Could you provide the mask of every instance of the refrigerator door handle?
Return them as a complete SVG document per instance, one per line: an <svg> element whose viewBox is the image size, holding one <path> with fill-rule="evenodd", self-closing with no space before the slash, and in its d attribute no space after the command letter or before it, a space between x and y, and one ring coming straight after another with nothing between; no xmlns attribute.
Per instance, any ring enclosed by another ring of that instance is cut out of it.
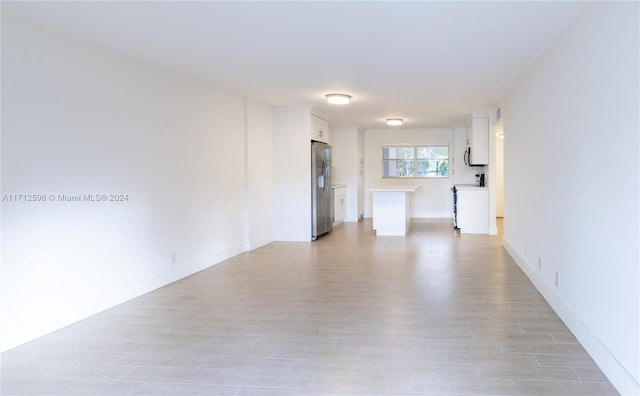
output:
<svg viewBox="0 0 640 396"><path fill-rule="evenodd" d="M327 177L327 166L326 161L323 161L322 170L324 179L328 178ZM328 183L325 182L323 188L324 186L323 191L324 195L326 196L328 192Z"/></svg>

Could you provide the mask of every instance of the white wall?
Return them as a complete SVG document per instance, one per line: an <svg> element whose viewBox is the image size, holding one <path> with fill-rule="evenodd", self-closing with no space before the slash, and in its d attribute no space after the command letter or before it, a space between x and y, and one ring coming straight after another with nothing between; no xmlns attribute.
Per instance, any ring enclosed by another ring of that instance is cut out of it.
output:
<svg viewBox="0 0 640 396"><path fill-rule="evenodd" d="M274 222L273 215L274 199L273 182L274 178L273 169L274 154L273 149L273 112L271 106L252 100L246 100L246 135L247 139L246 152L244 157L247 164L246 185L248 201L248 206L245 211L245 217L249 222L247 227L248 233L244 239L249 243L245 250L251 250L274 241Z"/></svg>
<svg viewBox="0 0 640 396"><path fill-rule="evenodd" d="M637 2L616 3L596 2L589 4L565 34L507 99L502 107L505 133L505 224L504 245L621 393L639 395L640 318L639 251L639 113L639 8ZM538 258L542 260L542 270L538 269ZM555 273L559 283L555 287Z"/></svg>
<svg viewBox="0 0 640 396"><path fill-rule="evenodd" d="M333 135L332 152L332 160L333 184L348 184L352 176L349 171L357 164L357 133L358 127L352 127L336 126L332 128Z"/></svg>
<svg viewBox="0 0 640 396"><path fill-rule="evenodd" d="M365 190L366 198L365 217L370 218L372 214L372 199L371 188L412 185L420 185L420 189L414 193L411 199L411 218L443 218L452 217L452 195L451 188L454 183L454 177L438 179L408 179L382 178L382 147L386 145L394 145L405 144L410 145L433 144L448 144L450 148L450 154L456 155L457 151L455 144L454 131L449 128L446 129L386 129L366 130L365 135Z"/></svg>
<svg viewBox="0 0 640 396"><path fill-rule="evenodd" d="M148 66L14 18L4 12L2 18L2 194L45 194L47 202L2 202L2 351L193 273L241 252L245 244L244 207L252 202L252 234L262 243L269 239L268 232L272 211L254 214L262 209L246 186L244 151L255 152L253 144L246 150L245 134L272 147L270 135L272 126L263 105L250 103L250 127L246 128L244 101L241 97L220 92L199 83ZM126 202L58 202L58 194L115 194L127 194ZM253 162L249 179L256 194L269 193L269 187L254 182L261 177L269 177L269 171L257 171Z"/></svg>
<svg viewBox="0 0 640 396"><path fill-rule="evenodd" d="M359 194L358 181L360 169L360 158L358 146L359 138L363 132L359 127L343 127L333 127L333 139L332 152L334 184L347 184L346 195L346 222L357 222L359 219L359 207L358 200Z"/></svg>

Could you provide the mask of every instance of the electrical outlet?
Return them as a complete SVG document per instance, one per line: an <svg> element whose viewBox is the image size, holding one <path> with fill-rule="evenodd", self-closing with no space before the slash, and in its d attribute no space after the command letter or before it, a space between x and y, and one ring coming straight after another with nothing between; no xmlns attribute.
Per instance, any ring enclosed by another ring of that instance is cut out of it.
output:
<svg viewBox="0 0 640 396"><path fill-rule="evenodd" d="M555 272L555 286L558 287L559 281L559 279L558 272Z"/></svg>
<svg viewBox="0 0 640 396"><path fill-rule="evenodd" d="M542 264L541 260L541 257L539 257L538 260L538 267L540 271L541 269Z"/></svg>
<svg viewBox="0 0 640 396"><path fill-rule="evenodd" d="M528 244L529 243L525 242L524 247L524 252L525 254L528 253Z"/></svg>
<svg viewBox="0 0 640 396"><path fill-rule="evenodd" d="M171 264L175 264L177 261L177 254L176 252L172 252L171 255Z"/></svg>

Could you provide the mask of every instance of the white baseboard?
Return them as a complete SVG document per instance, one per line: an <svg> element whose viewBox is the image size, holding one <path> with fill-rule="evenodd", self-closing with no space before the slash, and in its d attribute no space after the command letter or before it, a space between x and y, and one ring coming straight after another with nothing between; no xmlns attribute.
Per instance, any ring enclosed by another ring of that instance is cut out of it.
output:
<svg viewBox="0 0 640 396"><path fill-rule="evenodd" d="M138 279L123 285L106 293L85 296L72 306L61 307L46 317L39 316L18 323L14 323L1 329L2 334L0 348L0 352L3 352L50 333L145 294L196 273L237 255L243 252L242 245L237 244L213 253L204 257L174 266L168 270L164 270L143 279Z"/></svg>
<svg viewBox="0 0 640 396"><path fill-rule="evenodd" d="M623 395L640 395L640 385L600 340L585 324L577 314L552 285L547 284L541 277L533 266L528 263L526 259L507 239L503 237L503 246L544 298L581 344L618 391Z"/></svg>
<svg viewBox="0 0 640 396"><path fill-rule="evenodd" d="M249 243L248 249L245 249L245 251L250 251L259 248L268 244L275 241L275 238L272 232L271 234L266 234L252 238Z"/></svg>

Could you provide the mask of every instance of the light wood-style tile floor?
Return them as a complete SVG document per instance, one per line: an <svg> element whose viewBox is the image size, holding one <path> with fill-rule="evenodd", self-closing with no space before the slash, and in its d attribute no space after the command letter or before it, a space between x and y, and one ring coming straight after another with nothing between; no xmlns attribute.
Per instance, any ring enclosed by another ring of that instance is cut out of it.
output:
<svg viewBox="0 0 640 396"><path fill-rule="evenodd" d="M369 220L337 226L331 234L313 243L277 242L251 252L242 254L199 273L2 354L2 395L423 395L617 395L614 388L504 250L499 236L461 235L453 230L449 220L431 220L415 224L408 237L375 237Z"/></svg>

